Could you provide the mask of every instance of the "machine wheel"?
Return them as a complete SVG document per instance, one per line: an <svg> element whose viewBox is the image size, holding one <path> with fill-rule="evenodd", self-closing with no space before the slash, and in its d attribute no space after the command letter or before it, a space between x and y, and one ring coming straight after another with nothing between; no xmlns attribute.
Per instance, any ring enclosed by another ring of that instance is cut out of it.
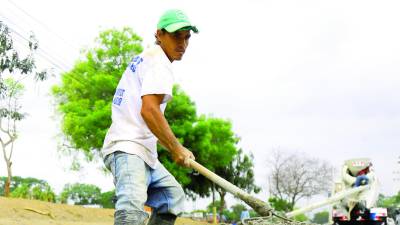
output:
<svg viewBox="0 0 400 225"><path fill-rule="evenodd" d="M370 221L370 223L368 224L373 225L387 225L387 219L386 218L382 221Z"/></svg>
<svg viewBox="0 0 400 225"><path fill-rule="evenodd" d="M334 221L333 225L350 225L351 224L350 221Z"/></svg>

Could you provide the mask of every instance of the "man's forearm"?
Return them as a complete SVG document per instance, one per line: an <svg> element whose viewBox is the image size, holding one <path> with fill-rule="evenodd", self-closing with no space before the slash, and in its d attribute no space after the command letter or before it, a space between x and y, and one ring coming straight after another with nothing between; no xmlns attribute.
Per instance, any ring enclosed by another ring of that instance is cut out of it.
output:
<svg viewBox="0 0 400 225"><path fill-rule="evenodd" d="M144 110L142 110L142 116L148 127L151 131L158 139L160 143L170 151L174 151L180 144L179 142L173 133L166 119L159 108L157 107L149 107Z"/></svg>

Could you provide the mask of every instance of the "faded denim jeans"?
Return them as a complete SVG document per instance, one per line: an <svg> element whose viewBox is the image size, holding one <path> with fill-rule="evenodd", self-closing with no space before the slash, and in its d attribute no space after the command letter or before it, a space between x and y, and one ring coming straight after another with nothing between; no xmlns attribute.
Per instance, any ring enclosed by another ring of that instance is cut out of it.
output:
<svg viewBox="0 0 400 225"><path fill-rule="evenodd" d="M144 211L144 205L150 206L153 210L148 224L161 224L170 225L174 224L176 217L183 211L183 207L185 196L182 188L172 175L169 173L161 163L154 169L148 166L139 156L118 151L110 154L105 157L104 162L107 168L112 172L116 189L116 193L117 201L115 207L115 225L143 225L145 220L148 218L148 214Z"/></svg>

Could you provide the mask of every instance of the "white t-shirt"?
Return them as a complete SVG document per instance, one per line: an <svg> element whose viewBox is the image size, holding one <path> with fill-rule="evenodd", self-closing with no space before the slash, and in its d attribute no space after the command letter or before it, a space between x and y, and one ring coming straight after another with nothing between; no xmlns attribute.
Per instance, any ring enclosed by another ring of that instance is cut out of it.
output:
<svg viewBox="0 0 400 225"><path fill-rule="evenodd" d="M106 135L103 146L102 153L103 157L116 151L122 151L128 153L137 155L143 159L150 167L155 168L159 162L157 158L157 139L153 133L148 128L141 115L142 100L141 97L150 94L164 94L165 96L160 107L161 111L164 113L167 103L172 97L172 92L174 81L174 77L172 72L171 63L159 45L145 51L134 58L125 71L120 80L113 99L112 108L112 124Z"/></svg>

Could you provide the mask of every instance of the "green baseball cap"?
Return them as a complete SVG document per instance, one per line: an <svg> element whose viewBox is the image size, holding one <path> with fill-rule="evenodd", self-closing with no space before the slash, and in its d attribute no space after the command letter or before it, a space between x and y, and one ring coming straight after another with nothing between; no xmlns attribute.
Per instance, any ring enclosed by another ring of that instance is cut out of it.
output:
<svg viewBox="0 0 400 225"><path fill-rule="evenodd" d="M161 16L157 25L157 29L164 29L168 32L171 33L176 31L185 30L191 30L195 33L199 33L197 27L192 25L189 20L185 13L183 11L175 9L174 9L166 11L162 16Z"/></svg>

